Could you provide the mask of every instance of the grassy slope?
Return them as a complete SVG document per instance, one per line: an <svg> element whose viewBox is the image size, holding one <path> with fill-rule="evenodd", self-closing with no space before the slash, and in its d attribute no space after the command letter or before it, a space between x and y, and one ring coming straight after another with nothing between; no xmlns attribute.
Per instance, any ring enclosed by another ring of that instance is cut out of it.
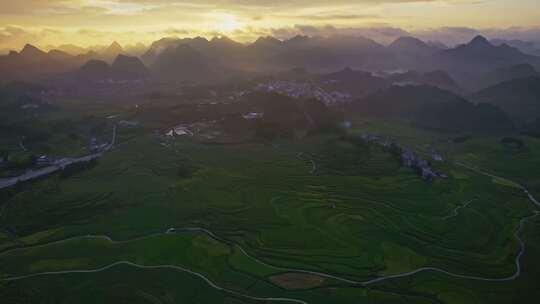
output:
<svg viewBox="0 0 540 304"><path fill-rule="evenodd" d="M155 136L139 134L102 159L97 167L67 179L54 178L38 182L7 200L0 216L2 223L21 236L14 240L0 238L0 248L45 242L75 235L106 234L121 240L163 231L171 227L204 226L224 239L238 243L252 255L272 265L329 272L360 280L380 275L400 273L422 266L436 266L458 273L499 277L509 276L514 270L513 259L517 251L517 243L512 236L519 218L531 212L531 206L521 192L514 188L450 164L441 165L441 169L450 175L450 180L426 184L376 148L350 146L330 138L314 138L298 143L283 142L278 145L258 145L212 146L180 141L167 149ZM182 235L114 245L101 241L74 242L0 257L0 273L20 274L81 267L92 268L125 259L150 265L169 263L199 270L223 285L255 295L289 296L307 299L310 303L327 302L346 303L361 299L383 303L441 301L445 303L504 302L512 295L517 296L519 288L537 280L537 275L527 273L516 283L473 283L431 273L379 284L369 289L344 287L293 292L278 289L265 279L273 270L264 267L222 243L207 239L203 243L210 246L202 249L196 245L201 236ZM226 301L243 301L209 289L200 301L189 297L191 286L205 287L200 280L171 270L137 271L123 265L99 274L76 274L53 277L38 277L8 284L0 293L8 294L17 288L68 302L68 296L60 291L74 287L82 298L95 292L106 300L132 297L145 302L167 302ZM343 165L329 152L337 143L347 154L353 166ZM428 137L413 130L402 129L395 137L406 137L420 144ZM192 178L178 178L178 167L186 163L199 168ZM477 200L454 217L448 218L454 208L473 198ZM539 268L529 257L537 251L534 246L524 259L531 270ZM129 278L129 284L107 284L112 278ZM165 278L178 283L188 295L178 292ZM462 158L467 148L447 150ZM539 243L532 231L525 240ZM316 175L310 174L312 167L311 158L317 165ZM507 298L497 296L492 287L506 294ZM127 285L136 286L135 291L125 289ZM50 286L60 292L49 293ZM297 157L302 151L307 157Z"/></svg>

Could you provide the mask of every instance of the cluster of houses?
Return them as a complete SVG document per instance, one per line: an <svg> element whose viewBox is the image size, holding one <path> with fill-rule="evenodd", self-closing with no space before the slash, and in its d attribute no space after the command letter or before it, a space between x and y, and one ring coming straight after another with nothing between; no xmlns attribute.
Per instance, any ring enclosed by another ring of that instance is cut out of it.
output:
<svg viewBox="0 0 540 304"><path fill-rule="evenodd" d="M432 146L428 146L428 152L434 161L436 161L440 162L444 161L444 160L443 156L436 151Z"/></svg>
<svg viewBox="0 0 540 304"><path fill-rule="evenodd" d="M374 134L365 133L359 137L365 142L378 144L386 148L390 148L394 151L399 151L402 166L413 169L426 181L432 181L437 178L447 179L446 175L440 173L433 169L430 162L411 150L403 148L398 145L393 141L387 138L382 138ZM442 162L444 159L433 147L429 146L427 151L434 161Z"/></svg>
<svg viewBox="0 0 540 304"><path fill-rule="evenodd" d="M264 117L264 113L260 112L251 112L241 116L246 120L251 120L262 119Z"/></svg>
<svg viewBox="0 0 540 304"><path fill-rule="evenodd" d="M172 137L177 136L183 136L188 135L192 136L194 135L192 131L186 126L176 126L168 131L166 134L166 136Z"/></svg>
<svg viewBox="0 0 540 304"><path fill-rule="evenodd" d="M431 181L437 178L447 178L447 176L436 171L432 168L430 162L424 159L417 154L409 150L406 149L402 151L401 158L402 166L410 168L415 169L422 178L427 181Z"/></svg>
<svg viewBox="0 0 540 304"><path fill-rule="evenodd" d="M215 127L218 121L215 120L211 121L204 121L196 122L191 124L187 124L179 125L168 130L164 133L167 137L188 136L196 136L203 139L213 139L221 135L221 132L217 131Z"/></svg>
<svg viewBox="0 0 540 304"><path fill-rule="evenodd" d="M327 105L341 104L350 102L353 98L351 94L337 91L328 92L325 90L311 83L284 81L271 81L271 82L259 84L254 91L274 92L294 98L299 99L316 99Z"/></svg>

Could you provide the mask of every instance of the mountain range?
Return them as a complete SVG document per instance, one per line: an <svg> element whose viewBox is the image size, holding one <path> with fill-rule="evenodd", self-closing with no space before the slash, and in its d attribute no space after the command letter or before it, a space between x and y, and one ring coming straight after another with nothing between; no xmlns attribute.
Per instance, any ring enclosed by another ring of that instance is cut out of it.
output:
<svg viewBox="0 0 540 304"><path fill-rule="evenodd" d="M98 60L91 60L75 71L69 74L69 77L82 81L92 82L109 81L134 81L147 79L151 75L149 71L139 58L122 55L118 55L110 66L106 61Z"/></svg>
<svg viewBox="0 0 540 304"><path fill-rule="evenodd" d="M506 44L495 45L479 35L468 43L449 49L437 44L428 43L413 37L401 37L386 47L368 38L342 36L320 37L297 36L287 40L279 40L272 37L262 37L250 44L242 44L225 37L216 37L210 40L201 37L180 39L174 38L164 38L152 43L140 58L150 71L152 78L164 82L190 81L200 83L220 82L229 79L232 73L249 75L285 71L294 68L303 68L311 72L326 73L349 68L371 72L390 71L401 71L401 75L395 77L404 81L426 83L428 78L439 82L446 82L445 88L452 90L461 87L471 91L479 89L479 80L495 70L515 65L527 65L534 69L540 67L540 57L526 54L517 49ZM12 52L5 56L0 56L0 80L33 80L42 79L52 75L73 71L84 65L90 60L100 60L112 63L118 55L128 53L116 42L98 53L93 51L80 55L72 55L65 51L55 50L44 52L28 44L21 52ZM426 74L434 71L444 71L447 73ZM72 45L63 49L76 49Z"/></svg>

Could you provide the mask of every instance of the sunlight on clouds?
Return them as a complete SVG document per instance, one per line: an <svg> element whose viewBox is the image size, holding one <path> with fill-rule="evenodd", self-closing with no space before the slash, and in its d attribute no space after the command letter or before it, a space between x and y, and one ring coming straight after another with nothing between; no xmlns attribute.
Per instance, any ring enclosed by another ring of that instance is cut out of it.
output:
<svg viewBox="0 0 540 304"><path fill-rule="evenodd" d="M106 9L106 14L113 15L128 15L142 13L147 10L157 8L160 6L156 5L145 3L144 4L132 2L105 1L99 0L90 0L85 2L88 7L96 7Z"/></svg>
<svg viewBox="0 0 540 304"><path fill-rule="evenodd" d="M299 32L304 34L297 25L306 30L316 28L317 33L327 33L329 25L341 29L342 33L355 32L365 32L362 28L399 28L407 32L430 31L441 27L508 28L517 26L532 28L540 26L540 12L537 8L539 0L520 0L519 6L512 0L304 0L277 0L273 1L259 0L176 0L21 0L9 1L5 0L0 11L0 49L11 47L20 47L24 41L42 45L53 44L74 43L82 45L105 44L114 39L124 43L148 42L168 36L171 28L180 37L201 35L209 38L220 33L243 42L253 41L260 36L278 33L283 37ZM23 32L1 31L10 26L21 28ZM51 35L50 28L58 32ZM315 32L311 30L306 34Z"/></svg>
<svg viewBox="0 0 540 304"><path fill-rule="evenodd" d="M220 31L227 33L229 33L233 31L238 30L244 27L244 24L238 21L237 17L233 15L224 13L222 14L218 14L214 17L216 17L216 23L215 30Z"/></svg>

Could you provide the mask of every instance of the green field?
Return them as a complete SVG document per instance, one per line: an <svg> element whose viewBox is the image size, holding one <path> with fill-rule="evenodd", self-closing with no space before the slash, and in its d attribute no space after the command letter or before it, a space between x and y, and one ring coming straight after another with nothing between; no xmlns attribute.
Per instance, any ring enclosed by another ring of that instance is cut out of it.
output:
<svg viewBox="0 0 540 304"><path fill-rule="evenodd" d="M536 258L540 253L540 218L532 218L518 231L521 219L534 214L535 208L518 184L526 185L533 193L540 193L540 177L534 170L540 161L540 141L524 137L525 148L515 151L500 145L497 138L472 139L462 144L448 143L451 134L440 134L391 123L374 121L359 125L352 134L374 130L420 152L428 143L443 152L449 161L436 164L436 168L448 175L449 179L424 182L412 170L401 167L398 159L380 147L350 140L335 134L313 136L302 139L228 145L204 144L188 139L166 140L147 129L120 129L118 145L92 168L67 178L56 176L23 186L2 195L0 209L1 228L11 233L0 233L0 293L3 303L258 303L532 303L540 294L536 287L540 279L540 263ZM515 260L521 248L515 232L525 241L526 251L520 260L521 274L516 279L498 282L478 279L504 279L516 274ZM438 268L454 275L431 270L379 281L371 280L413 272L423 267ZM501 177L493 178L458 165L457 160Z"/></svg>

